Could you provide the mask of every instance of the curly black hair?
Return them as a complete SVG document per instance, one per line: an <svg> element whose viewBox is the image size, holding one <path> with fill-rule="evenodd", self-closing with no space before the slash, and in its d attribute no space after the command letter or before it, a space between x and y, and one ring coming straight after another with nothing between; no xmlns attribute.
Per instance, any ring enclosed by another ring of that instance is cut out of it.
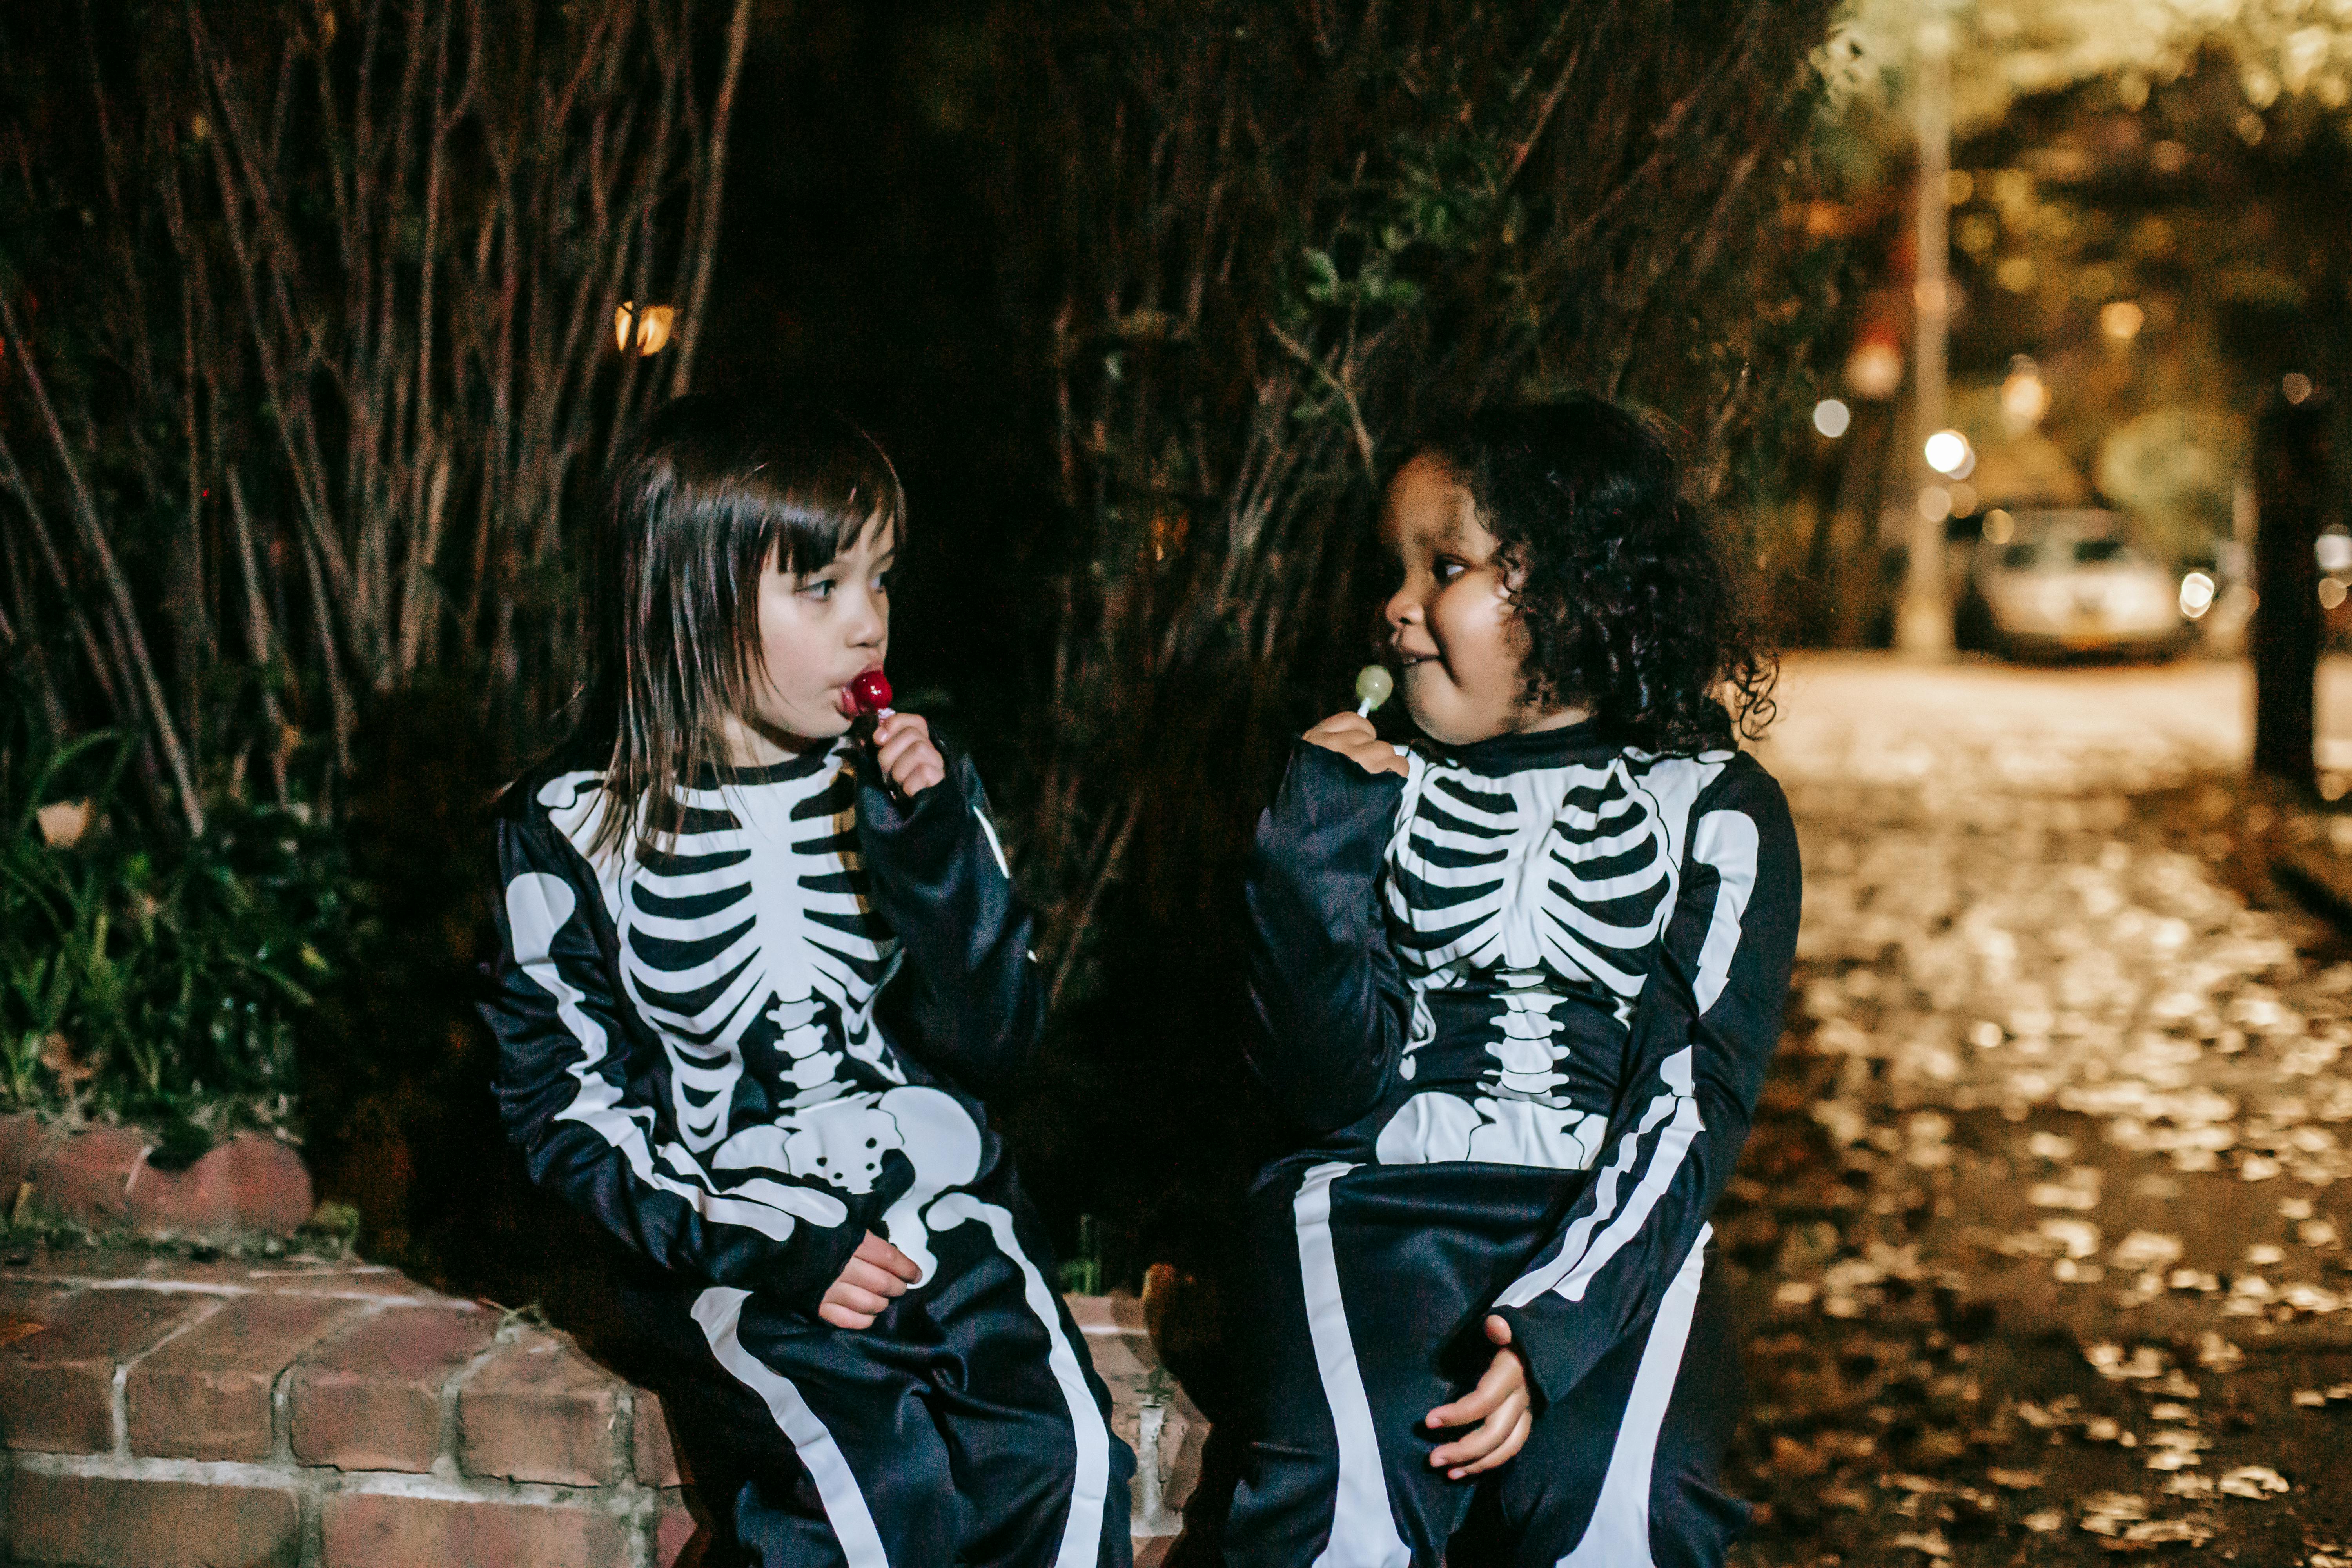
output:
<svg viewBox="0 0 2352 1568"><path fill-rule="evenodd" d="M1682 493L1679 466L1657 427L1603 398L1577 394L1555 402L1495 406L1433 426L1411 447L1411 455L1435 458L1468 491L1480 522L1497 540L1528 637L1527 696L1537 702L1588 707L1601 729L1646 752L1685 753L1723 746L1734 734L1756 740L1773 718L1778 661L1735 579L1734 565L1704 510Z"/></svg>

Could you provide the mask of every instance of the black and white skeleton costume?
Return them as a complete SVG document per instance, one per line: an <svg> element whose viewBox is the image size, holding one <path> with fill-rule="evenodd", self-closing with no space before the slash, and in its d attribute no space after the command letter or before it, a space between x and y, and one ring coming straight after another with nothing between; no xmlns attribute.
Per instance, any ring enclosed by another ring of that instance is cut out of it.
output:
<svg viewBox="0 0 2352 1568"><path fill-rule="evenodd" d="M1252 1200L1265 1310L1263 1406L1227 1532L1229 1563L1286 1568L1433 1568L1472 1510L1512 1543L1510 1562L1589 1568L1719 1563L1747 1511L1715 1486L1738 1395L1737 1356L1702 1280L1709 1216L1743 1144L1780 1026L1797 933L1801 878L1793 828L1778 784L1731 742L1696 756L1655 756L1614 745L1583 724L1408 757L1409 775L1372 774L1337 752L1302 743L1259 833L1248 881L1262 1077L1314 1142L1263 1172ZM1495 1354L1482 1324L1502 1315L1532 1381L1537 1418L1519 1455L1489 1476L1450 1482L1427 1456L1459 1432L1430 1432L1424 1416L1472 1385Z"/></svg>
<svg viewBox="0 0 2352 1568"><path fill-rule="evenodd" d="M488 1015L501 1041L500 1110L533 1175L603 1222L672 1281L631 1304L669 1363L668 1409L727 1471L699 1476L706 1497L767 1567L925 1568L951 1562L1126 1568L1132 1453L1107 1426L1108 1397L1055 1287L1048 1247L975 1092L1003 1083L1034 1050L1043 1014L1027 913L1016 899L970 760L951 753L946 779L901 803L875 782L872 759L846 739L775 766L709 775L681 790L682 831L657 850L589 853L601 812L615 808L593 766L549 766L509 790L499 821L504 953ZM923 1277L864 1331L827 1326L814 1310L869 1229L902 1249Z"/></svg>

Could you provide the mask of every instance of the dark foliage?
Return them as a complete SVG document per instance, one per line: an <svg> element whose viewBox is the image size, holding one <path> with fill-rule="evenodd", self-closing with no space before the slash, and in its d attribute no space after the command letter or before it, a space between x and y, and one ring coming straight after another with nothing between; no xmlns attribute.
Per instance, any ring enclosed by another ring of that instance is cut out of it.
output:
<svg viewBox="0 0 2352 1568"><path fill-rule="evenodd" d="M995 186L1007 306L1039 347L1059 511L1031 552L1055 574L1018 742L1000 748L1000 793L1022 804L1022 872L1046 909L1061 1028L1055 1094L1015 1118L1025 1160L1062 1206L1096 1210L1114 1278L1156 1258L1202 1258L1226 1245L1238 1189L1277 1131L1259 1121L1242 1063L1234 879L1255 814L1297 732L1340 704L1370 621L1376 479L1423 412L1588 391L1654 410L1690 433L1698 490L1734 500L1780 400L1801 376L1806 236L1779 220L1775 191L1808 132L1816 84L1807 65L1829 4L1294 3L1241 0L1176 9L1129 0L1049 5L1000 5L993 136L1006 153Z"/></svg>

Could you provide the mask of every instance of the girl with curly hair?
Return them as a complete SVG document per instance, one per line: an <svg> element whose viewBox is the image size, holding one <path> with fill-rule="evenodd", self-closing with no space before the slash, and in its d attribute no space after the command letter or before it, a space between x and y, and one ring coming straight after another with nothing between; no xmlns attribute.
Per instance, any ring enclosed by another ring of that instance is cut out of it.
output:
<svg viewBox="0 0 2352 1568"><path fill-rule="evenodd" d="M1251 1205L1263 1287L1257 1421L1224 1538L1231 1564L1435 1568L1465 1525L1512 1564L1717 1564L1747 1516L1717 1482L1738 1395L1737 1352L1706 1279L1707 1220L1744 1142L1779 1027L1797 935L1801 879L1795 835L1780 787L1738 745L1769 718L1772 672L1702 512L1680 496L1676 463L1650 426L1604 400L1489 410L1423 440L1389 486L1381 531L1401 577L1382 616L1416 742L1392 746L1352 711L1308 730L1259 829L1247 882L1260 1074L1307 1139L1260 1175Z"/></svg>

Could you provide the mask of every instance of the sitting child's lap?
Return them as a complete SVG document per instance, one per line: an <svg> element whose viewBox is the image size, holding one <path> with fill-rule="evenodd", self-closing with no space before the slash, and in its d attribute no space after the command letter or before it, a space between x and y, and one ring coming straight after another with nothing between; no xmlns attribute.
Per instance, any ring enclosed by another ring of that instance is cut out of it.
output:
<svg viewBox="0 0 2352 1568"><path fill-rule="evenodd" d="M1333 1535L1348 1535L1334 1515L1390 1506L1396 1537L1433 1554L1460 1525L1477 1495L1486 1535L1511 1544L1491 1562L1554 1563L1569 1557L1587 1534L1624 1533L1631 1517L1645 1518L1656 1563L1716 1563L1746 1514L1717 1489L1717 1469L1739 1401L1736 1346L1711 1291L1698 1303L1696 1274L1650 1328L1628 1337L1569 1394L1542 1409L1520 1454L1484 1483L1449 1481L1427 1463L1431 1449L1459 1434L1430 1432L1426 1414L1472 1387L1496 1353L1479 1331L1491 1303L1557 1237L1559 1215L1584 1182L1580 1173L1478 1163L1385 1167L1306 1157L1268 1170L1253 1200L1254 1241L1263 1299L1252 1350L1260 1399L1248 1482L1236 1503L1236 1563L1281 1562L1283 1552L1321 1553ZM1374 1521L1365 1549L1388 1538Z"/></svg>
<svg viewBox="0 0 2352 1568"><path fill-rule="evenodd" d="M1045 1253L1029 1226L999 1208L933 1228L936 1274L890 1304L869 1330L843 1330L751 1293L688 1289L642 1299L639 1320L661 1363L650 1379L666 1397L708 1502L746 1534L773 1536L792 1519L817 1521L821 1536L859 1514L870 1520L895 1560L932 1550L968 1530L1039 1531L1038 1551L1072 1526L1069 1508L1100 1518L1082 1533L1124 1536L1126 1485L1133 1461L1108 1436L1099 1383L1091 1374L1083 1341L1039 1272Z"/></svg>

